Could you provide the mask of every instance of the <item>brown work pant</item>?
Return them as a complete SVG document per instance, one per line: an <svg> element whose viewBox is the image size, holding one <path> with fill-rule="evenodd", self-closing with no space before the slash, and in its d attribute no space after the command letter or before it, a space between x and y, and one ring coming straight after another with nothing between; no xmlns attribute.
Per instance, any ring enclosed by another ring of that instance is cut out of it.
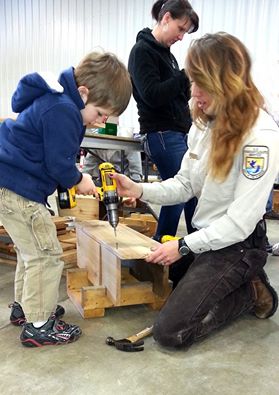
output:
<svg viewBox="0 0 279 395"><path fill-rule="evenodd" d="M267 254L265 250L265 235L262 228L255 230L253 235L243 242L215 251L209 251L195 256L193 262L188 262L188 269L172 293L160 312L154 324L153 334L155 339L162 345L172 347L189 346L194 342L206 336L216 329L233 320L244 313L250 312L254 306L254 295L250 280L261 271L266 262ZM187 267L187 261L182 261L178 264Z"/></svg>

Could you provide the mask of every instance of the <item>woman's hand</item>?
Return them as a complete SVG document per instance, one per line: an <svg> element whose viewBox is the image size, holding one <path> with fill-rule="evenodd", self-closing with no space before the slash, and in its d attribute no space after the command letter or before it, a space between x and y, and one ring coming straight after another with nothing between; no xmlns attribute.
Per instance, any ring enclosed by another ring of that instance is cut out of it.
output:
<svg viewBox="0 0 279 395"><path fill-rule="evenodd" d="M93 195L97 198L99 198L99 197L96 186L95 185L90 174L85 173L84 172L81 180L76 186L77 190L77 194L88 195Z"/></svg>
<svg viewBox="0 0 279 395"><path fill-rule="evenodd" d="M111 172L110 177L116 180L117 186L117 192L119 196L124 197L134 198L138 198L141 196L142 192L142 186L140 183L136 183L126 176L122 174L116 173L112 173Z"/></svg>
<svg viewBox="0 0 279 395"><path fill-rule="evenodd" d="M126 197L128 198L123 199L122 203L124 207L136 208L137 205L136 198L130 198Z"/></svg>
<svg viewBox="0 0 279 395"><path fill-rule="evenodd" d="M166 266L170 265L181 258L181 256L178 251L178 240L171 240L152 249L152 252L145 258L146 262L158 264Z"/></svg>

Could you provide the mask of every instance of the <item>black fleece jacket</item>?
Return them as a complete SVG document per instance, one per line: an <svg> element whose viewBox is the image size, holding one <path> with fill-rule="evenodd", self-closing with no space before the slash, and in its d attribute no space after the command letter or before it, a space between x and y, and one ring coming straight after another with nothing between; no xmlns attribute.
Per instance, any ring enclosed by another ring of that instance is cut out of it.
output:
<svg viewBox="0 0 279 395"><path fill-rule="evenodd" d="M133 95L137 104L139 117L140 129L140 133L145 133L169 130L181 131L187 133L192 123L188 103L190 96L190 83L183 69L179 70L178 63L168 47L165 47L156 40L148 27L138 33L135 44L130 53L128 65L128 69L131 75L133 86Z"/></svg>

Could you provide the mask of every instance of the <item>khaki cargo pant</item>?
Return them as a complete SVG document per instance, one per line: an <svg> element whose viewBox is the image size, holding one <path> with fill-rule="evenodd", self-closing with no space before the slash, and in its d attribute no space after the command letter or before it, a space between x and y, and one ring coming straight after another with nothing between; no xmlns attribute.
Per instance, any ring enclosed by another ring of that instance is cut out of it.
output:
<svg viewBox="0 0 279 395"><path fill-rule="evenodd" d="M58 240L55 226L48 211L44 205L24 198L5 188L0 188L0 220L14 242L17 255L17 264L15 278L15 301L21 304L28 322L34 322L48 319L52 312L55 310L58 299L59 285L63 267L63 261L59 260L62 254L62 249Z"/></svg>

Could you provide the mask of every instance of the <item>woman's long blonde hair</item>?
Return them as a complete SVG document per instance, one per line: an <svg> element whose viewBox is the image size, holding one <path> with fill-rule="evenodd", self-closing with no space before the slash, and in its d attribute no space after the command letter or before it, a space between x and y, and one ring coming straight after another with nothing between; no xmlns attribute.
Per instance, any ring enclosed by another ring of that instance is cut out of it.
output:
<svg viewBox="0 0 279 395"><path fill-rule="evenodd" d="M259 110L263 103L263 98L251 78L251 59L245 46L238 38L226 33L220 32L215 34L207 34L201 38L193 41L190 47L186 60L186 70L191 80L201 89L207 92L213 99L213 118L202 112L194 102L192 110L192 117L195 124L200 128L204 128L208 122L212 120L212 133L211 148L209 158L209 171L211 176L216 179L222 181L226 178L232 166L235 155L239 150L244 139L251 130L259 114Z"/></svg>

